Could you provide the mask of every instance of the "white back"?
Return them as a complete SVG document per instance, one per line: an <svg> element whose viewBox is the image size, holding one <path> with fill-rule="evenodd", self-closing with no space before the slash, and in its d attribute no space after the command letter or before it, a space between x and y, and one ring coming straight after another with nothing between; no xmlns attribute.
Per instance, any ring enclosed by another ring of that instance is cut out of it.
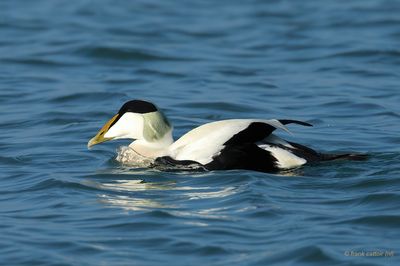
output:
<svg viewBox="0 0 400 266"><path fill-rule="evenodd" d="M259 122L266 123L276 128L280 128L288 131L285 126L281 124L278 120L236 119L225 120L209 123L198 127L187 133L170 146L169 155L176 160L191 160L196 161L202 164L206 164L212 161L213 157L219 153L223 148L223 144L228 141L231 137L247 128L252 122Z"/></svg>

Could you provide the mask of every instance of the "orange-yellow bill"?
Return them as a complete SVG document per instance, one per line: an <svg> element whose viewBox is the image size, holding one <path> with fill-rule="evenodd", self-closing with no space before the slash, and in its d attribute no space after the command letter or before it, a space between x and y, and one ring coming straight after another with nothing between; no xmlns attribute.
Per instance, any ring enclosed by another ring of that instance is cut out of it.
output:
<svg viewBox="0 0 400 266"><path fill-rule="evenodd" d="M92 139L90 139L87 145L88 149L89 148L95 145L112 139L113 138L105 138L104 136L107 132L112 124L119 116L119 114L117 114L111 118L99 131Z"/></svg>

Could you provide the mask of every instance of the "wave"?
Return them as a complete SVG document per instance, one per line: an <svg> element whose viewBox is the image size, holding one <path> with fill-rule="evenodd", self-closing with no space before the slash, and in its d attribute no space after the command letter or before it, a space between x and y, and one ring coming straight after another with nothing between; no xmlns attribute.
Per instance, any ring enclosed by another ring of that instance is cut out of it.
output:
<svg viewBox="0 0 400 266"><path fill-rule="evenodd" d="M118 47L106 46L87 46L89 47L84 47L77 50L77 53L93 59L105 59L125 61L191 61L191 59L186 57L182 57L166 55L162 54L162 53L143 48L139 49Z"/></svg>

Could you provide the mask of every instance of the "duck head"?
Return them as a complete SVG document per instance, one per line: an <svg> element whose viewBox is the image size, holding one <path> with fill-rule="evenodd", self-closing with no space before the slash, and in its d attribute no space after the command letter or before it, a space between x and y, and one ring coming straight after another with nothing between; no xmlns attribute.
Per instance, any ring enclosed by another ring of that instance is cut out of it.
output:
<svg viewBox="0 0 400 266"><path fill-rule="evenodd" d="M132 139L144 142L150 144L156 144L163 141L165 142L165 139L172 141L172 127L167 119L161 111L153 104L149 102L141 100L132 100L125 103L120 109L117 114L112 117L87 144L88 148L100 143L116 139Z"/></svg>

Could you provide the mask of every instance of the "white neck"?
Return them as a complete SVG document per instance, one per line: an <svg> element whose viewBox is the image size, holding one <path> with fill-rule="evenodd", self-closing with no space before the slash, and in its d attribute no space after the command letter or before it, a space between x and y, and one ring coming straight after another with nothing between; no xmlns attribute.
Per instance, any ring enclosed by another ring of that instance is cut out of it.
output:
<svg viewBox="0 0 400 266"><path fill-rule="evenodd" d="M174 142L172 135L172 130L171 130L165 134L162 138L156 141L151 142L147 141L144 139L136 140L129 145L130 149L131 148L141 155L145 157L152 158L154 159L160 157L169 155L168 154L170 145Z"/></svg>

